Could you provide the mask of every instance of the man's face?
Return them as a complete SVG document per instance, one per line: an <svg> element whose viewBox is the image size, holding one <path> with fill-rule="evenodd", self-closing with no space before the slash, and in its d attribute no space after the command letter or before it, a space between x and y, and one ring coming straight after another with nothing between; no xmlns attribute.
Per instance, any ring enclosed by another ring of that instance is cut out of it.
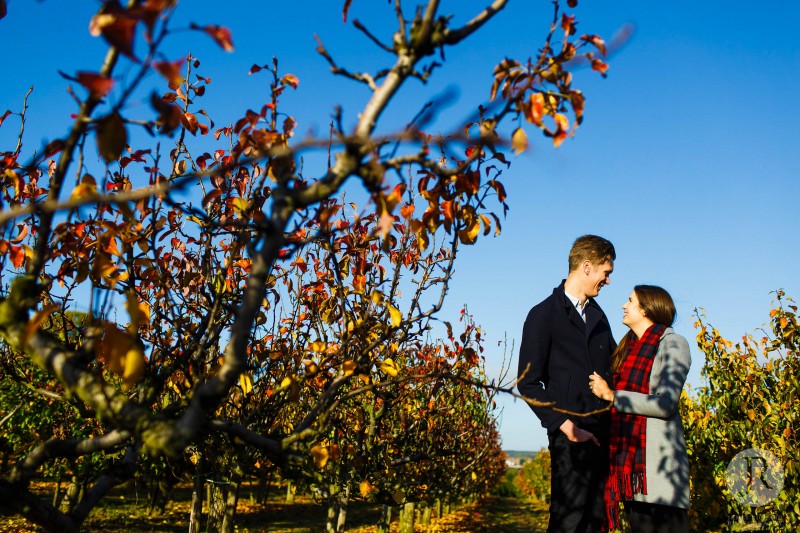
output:
<svg viewBox="0 0 800 533"><path fill-rule="evenodd" d="M596 264L586 261L583 266L587 275L586 280L586 295L589 297L596 297L599 293L602 287L610 283L610 276L613 271L613 261L607 261L601 264Z"/></svg>

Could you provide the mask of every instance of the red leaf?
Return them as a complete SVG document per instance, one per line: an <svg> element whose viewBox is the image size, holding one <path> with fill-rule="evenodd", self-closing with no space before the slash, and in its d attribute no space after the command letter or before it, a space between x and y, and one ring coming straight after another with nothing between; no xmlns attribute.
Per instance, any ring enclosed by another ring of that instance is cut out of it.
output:
<svg viewBox="0 0 800 533"><path fill-rule="evenodd" d="M168 134L177 128L181 124L183 114L180 108L173 104L164 102L156 93L151 94L151 105L159 114L156 122L162 133Z"/></svg>
<svg viewBox="0 0 800 533"><path fill-rule="evenodd" d="M0 125L2 125L3 121L12 113L10 110L6 110L4 114L1 116L0 117ZM1 1L3 0L0 0Z"/></svg>
<svg viewBox="0 0 800 533"><path fill-rule="evenodd" d="M234 47L232 41L232 35L229 29L225 27L212 24L202 27L193 23L189 26L193 29L204 31L206 33L224 50L228 52L233 51Z"/></svg>
<svg viewBox="0 0 800 533"><path fill-rule="evenodd" d="M607 53L605 42L600 36L596 35L582 35L580 40L593 44L600 52L604 57Z"/></svg>
<svg viewBox="0 0 800 533"><path fill-rule="evenodd" d="M92 98L99 99L107 95L110 91L114 84L114 80L96 73L88 72L78 72L75 81L76 81L87 89L88 89Z"/></svg>
<svg viewBox="0 0 800 533"><path fill-rule="evenodd" d="M107 12L102 12L94 16L90 23L90 33L94 36L102 35L105 40L111 45L130 58L136 60L133 51L133 43L135 35L135 29L138 19L129 16L124 11L108 12L104 9Z"/></svg>
<svg viewBox="0 0 800 533"><path fill-rule="evenodd" d="M347 18L350 7L352 3L352 0L346 0L344 5L343 12L343 22L347 23Z"/></svg>
<svg viewBox="0 0 800 533"><path fill-rule="evenodd" d="M48 143L45 149L45 157L51 157L56 154L62 151L65 145L65 141L61 139L57 139Z"/></svg>
<svg viewBox="0 0 800 533"><path fill-rule="evenodd" d="M165 61L153 63L153 67L168 81L169 88L173 90L177 89L180 84L184 82L184 79L181 74L181 68L186 59L182 58L173 62Z"/></svg>
<svg viewBox="0 0 800 533"><path fill-rule="evenodd" d="M206 206L221 196L221 190L216 188L210 191L202 200L202 205Z"/></svg>

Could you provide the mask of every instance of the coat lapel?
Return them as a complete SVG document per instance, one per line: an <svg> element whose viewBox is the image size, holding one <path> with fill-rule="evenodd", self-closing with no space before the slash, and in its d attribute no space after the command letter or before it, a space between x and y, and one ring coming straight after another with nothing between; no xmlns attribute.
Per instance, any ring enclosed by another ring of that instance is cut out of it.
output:
<svg viewBox="0 0 800 533"><path fill-rule="evenodd" d="M595 300L590 300L587 304L585 311L586 319L585 328L585 332L587 336L589 335L594 328L600 321L602 316L602 312L594 301Z"/></svg>
<svg viewBox="0 0 800 533"><path fill-rule="evenodd" d="M587 325L581 317L575 307L566 295L564 295L564 300L565 310L571 323L577 327L581 332L585 334Z"/></svg>

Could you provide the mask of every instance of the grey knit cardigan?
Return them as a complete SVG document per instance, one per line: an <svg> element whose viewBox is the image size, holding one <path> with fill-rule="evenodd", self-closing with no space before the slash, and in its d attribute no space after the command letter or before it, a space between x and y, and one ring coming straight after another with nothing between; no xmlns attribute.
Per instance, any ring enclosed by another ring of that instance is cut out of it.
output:
<svg viewBox="0 0 800 533"><path fill-rule="evenodd" d="M684 337L675 333L672 328L667 328L663 334L652 367L650 378L650 394L619 390L615 392L614 407L620 412L647 416L646 435L646 470L647 494L636 494L633 500L670 506L689 509L689 467L683 428L678 408L680 396L691 364L689 345Z"/></svg>

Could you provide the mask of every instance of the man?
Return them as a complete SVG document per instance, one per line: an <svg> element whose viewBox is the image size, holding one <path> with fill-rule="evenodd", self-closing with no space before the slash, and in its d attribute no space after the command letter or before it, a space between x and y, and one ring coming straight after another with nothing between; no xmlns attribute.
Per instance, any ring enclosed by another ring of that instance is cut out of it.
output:
<svg viewBox="0 0 800 533"><path fill-rule="evenodd" d="M606 239L593 235L585 235L575 240L569 255L569 272L567 278L543 301L531 309L525 322L519 356L518 389L523 396L542 402L553 402L556 408L574 413L585 413L606 407L607 403L594 396L589 389L589 376L596 371L610 383L610 356L616 345L606 316L594 299L602 287L609 284L616 254L613 245ZM605 519L603 496L609 461L608 450L609 412L586 416L562 413L547 407L530 406L548 432L551 467L551 496L548 532L582 532L592 533L601 531Z"/></svg>

